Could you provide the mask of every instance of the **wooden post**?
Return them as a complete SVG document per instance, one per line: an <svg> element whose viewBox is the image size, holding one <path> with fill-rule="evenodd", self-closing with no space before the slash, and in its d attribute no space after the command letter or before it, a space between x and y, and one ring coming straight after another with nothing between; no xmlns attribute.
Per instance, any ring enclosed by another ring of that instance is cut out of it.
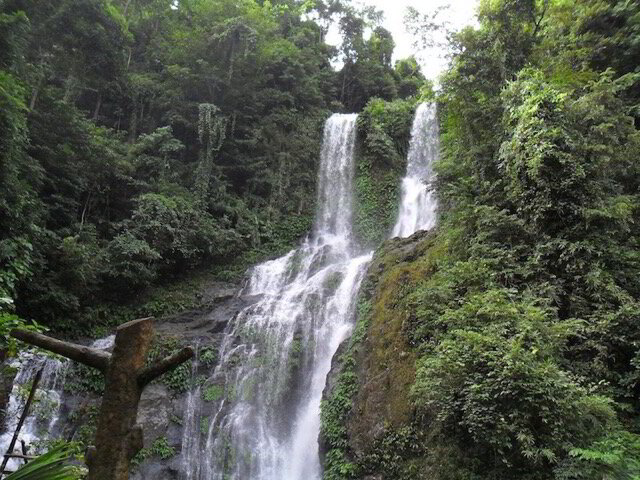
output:
<svg viewBox="0 0 640 480"><path fill-rule="evenodd" d="M112 354L102 351L53 339L44 335L26 331L14 330L11 335L21 340L65 356L97 369L105 374L105 390L99 416L95 447L87 452L86 461L89 468L88 480L127 480L129 475L130 461L142 447L142 429L136 422L138 406L142 391L148 383L193 357L194 352L192 347L186 347L179 352L145 368L145 360L153 337L152 317L129 322L117 328L113 352Z"/></svg>
<svg viewBox="0 0 640 480"><path fill-rule="evenodd" d="M127 479L130 460L142 447L141 427L135 425L139 400L142 392L137 381L137 374L144 366L146 355L150 346L153 333L151 319L134 320L121 326L117 330L114 347L109 367L106 373L105 392L102 403L98 424L95 447L96 451L89 465L90 470L88 480Z"/></svg>
<svg viewBox="0 0 640 480"><path fill-rule="evenodd" d="M22 457L24 460L25 465L27 464L30 459L33 459L37 457L33 456L29 456L28 453L28 448L24 440L21 439L21 443Z"/></svg>

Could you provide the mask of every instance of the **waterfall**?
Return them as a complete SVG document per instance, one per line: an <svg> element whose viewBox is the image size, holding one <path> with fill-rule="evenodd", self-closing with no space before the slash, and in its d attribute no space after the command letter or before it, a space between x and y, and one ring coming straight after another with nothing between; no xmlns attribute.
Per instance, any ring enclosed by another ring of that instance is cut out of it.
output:
<svg viewBox="0 0 640 480"><path fill-rule="evenodd" d="M190 395L186 416L191 424L201 426L200 431L185 432L185 436L202 435L200 441L183 443L182 459L183 477L188 480L312 480L321 478L318 445L321 398L331 361L339 346L352 330L356 295L372 254L359 252L352 239L352 187L354 172L354 150L357 116L335 114L326 121L318 177L318 205L313 232L303 245L280 258L253 267L243 295L258 295L259 301L241 312L229 325L219 351L219 363L212 374L198 389L202 394ZM206 414L201 407L193 404L207 402ZM198 422L191 418L198 410L201 416Z"/></svg>
<svg viewBox="0 0 640 480"><path fill-rule="evenodd" d="M41 442L55 437L60 416L66 373L70 365L70 360L61 357L30 350L25 350L9 363L9 367L17 371L9 398L5 419L5 423L2 428L0 438L0 456L6 453L24 407L30 388L31 382L34 378L38 370L43 369L42 377L29 413L22 427L14 452L21 453L21 439L29 448L29 454L35 454ZM113 346L114 335L106 338L97 340L90 345L94 348L107 349ZM14 470L22 463L12 458L8 464L8 470Z"/></svg>
<svg viewBox="0 0 640 480"><path fill-rule="evenodd" d="M14 453L21 453L20 440L24 441L26 445L31 447L28 453L33 454L33 444L54 427L57 420L67 363L54 358L27 352L23 352L9 364L10 368L18 369L7 406L3 433L0 437L0 455L6 453L28 396L31 383L39 369L43 369L41 381L35 396L36 401L22 427L18 441L15 446ZM10 470L15 470L22 462L12 458L6 467ZM44 405L47 410L41 412L37 408L39 404ZM47 418L48 411L53 412L52 419Z"/></svg>
<svg viewBox="0 0 640 480"><path fill-rule="evenodd" d="M436 114L436 105L432 103L423 103L417 108L411 131L411 138L407 162L407 173L402 182L402 198L397 222L393 230L392 237L407 237L420 230L430 230L436 223L436 200L429 185L433 179L432 163L438 158L439 150L439 135Z"/></svg>
<svg viewBox="0 0 640 480"><path fill-rule="evenodd" d="M363 252L358 246L352 231L354 160L357 115L336 115L326 121L318 172L317 210L312 233L301 245L284 256L253 267L241 295L250 299L251 305L243 309L228 323L218 350L218 364L211 372L196 354L191 373L193 388L185 395L181 455L174 460L183 480L319 480L321 476L319 457L320 403L332 360L340 344L351 334L355 316L355 300L373 252ZM404 237L434 227L436 203L428 184L433 180L432 163L437 158L439 146L435 104L422 104L417 109L412 128L406 175L402 184L402 200L393 236ZM45 415L33 409L24 426L20 438L32 446L59 433L64 381L69 362L55 357L24 352L10 364L18 371L10 397L3 433L0 437L0 450L6 450L24 402L28 383L40 368L45 368L38 394L38 402L45 410ZM93 343L94 348L110 348L114 336Z"/></svg>

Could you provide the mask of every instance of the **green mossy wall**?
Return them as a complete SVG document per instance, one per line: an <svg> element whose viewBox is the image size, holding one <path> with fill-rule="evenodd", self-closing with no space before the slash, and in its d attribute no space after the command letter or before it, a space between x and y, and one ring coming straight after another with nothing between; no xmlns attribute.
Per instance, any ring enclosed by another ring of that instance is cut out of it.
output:
<svg viewBox="0 0 640 480"><path fill-rule="evenodd" d="M324 455L324 480L364 479L371 475L381 475L385 478L413 480L423 478L425 445L427 440L413 424L414 410L411 401L410 390L415 380L416 353L411 344L407 329L412 313L406 302L409 294L434 271L441 248L436 242L434 233L421 232L408 239L394 239L385 243L377 252L365 278L358 300L358 314L355 332L334 366L334 372L339 371L338 377L322 405L321 441Z"/></svg>
<svg viewBox="0 0 640 480"><path fill-rule="evenodd" d="M415 100L402 100L388 102L378 99L372 99L358 118L358 129L356 151L354 230L358 241L364 247L373 248L379 245L387 237L393 226L398 212L401 180L405 173L411 126L415 107Z"/></svg>

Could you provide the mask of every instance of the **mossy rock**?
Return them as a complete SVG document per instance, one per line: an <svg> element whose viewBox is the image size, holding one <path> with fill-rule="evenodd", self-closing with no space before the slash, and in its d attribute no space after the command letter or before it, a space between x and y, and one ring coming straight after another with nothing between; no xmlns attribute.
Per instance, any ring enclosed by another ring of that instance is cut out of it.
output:
<svg viewBox="0 0 640 480"><path fill-rule="evenodd" d="M412 346L407 326L412 314L406 303L410 292L435 271L443 247L435 232L420 232L407 239L395 239L385 242L377 252L368 270L359 295L356 329L347 345L341 347L339 355L334 361L330 375L331 382L323 402L321 444L325 467L324 479L331 480L375 478L414 479L422 478L417 474L425 463L422 433L413 427L414 410L411 400L410 391L415 379L417 353Z"/></svg>
<svg viewBox="0 0 640 480"><path fill-rule="evenodd" d="M354 202L354 232L359 243L364 247L373 248L381 244L388 236L397 217L401 182L406 170L406 159L410 138L410 132L416 105L414 101L398 100L390 103L379 99L372 99L358 118L358 132L356 148L356 166L354 184L355 189Z"/></svg>

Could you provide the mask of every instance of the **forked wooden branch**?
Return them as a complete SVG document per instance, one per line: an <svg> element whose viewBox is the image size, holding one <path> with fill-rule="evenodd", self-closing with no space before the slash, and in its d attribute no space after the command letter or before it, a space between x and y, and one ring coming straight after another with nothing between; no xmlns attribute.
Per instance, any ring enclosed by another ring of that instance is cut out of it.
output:
<svg viewBox="0 0 640 480"><path fill-rule="evenodd" d="M194 356L194 349L190 346L184 348L178 352L159 361L153 365L145 368L138 374L138 384L142 388L163 374L174 369Z"/></svg>
<svg viewBox="0 0 640 480"><path fill-rule="evenodd" d="M173 369L194 356L193 347L187 347L151 366L145 367L145 360L150 347L153 334L152 317L129 322L117 328L112 354L103 351L54 339L37 333L15 330L11 332L12 336L25 342L59 354L100 370L105 376L105 391L102 402L96 435L95 448L91 448L86 458L89 469L88 480L127 480L129 475L130 461L142 447L142 429L136 422L138 406L142 391L146 385L161 375Z"/></svg>
<svg viewBox="0 0 640 480"><path fill-rule="evenodd" d="M10 335L24 342L58 354L97 369L105 373L110 361L111 355L107 352L89 347L75 344L55 339L35 332L19 330L13 330Z"/></svg>

